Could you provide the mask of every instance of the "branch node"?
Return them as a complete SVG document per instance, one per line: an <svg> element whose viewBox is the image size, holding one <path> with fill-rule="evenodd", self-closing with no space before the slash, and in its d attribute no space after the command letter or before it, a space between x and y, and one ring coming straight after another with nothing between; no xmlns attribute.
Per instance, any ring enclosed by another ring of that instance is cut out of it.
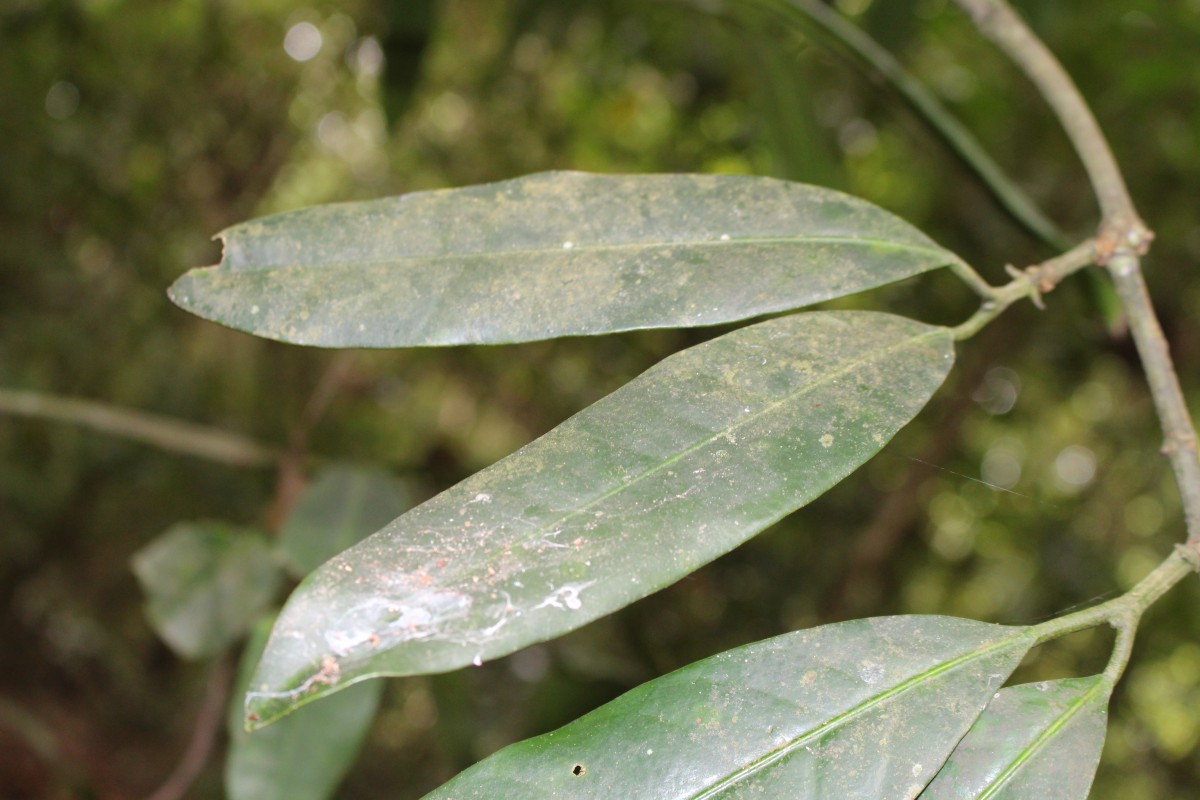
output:
<svg viewBox="0 0 1200 800"><path fill-rule="evenodd" d="M1160 450L1162 454L1168 457L1182 450L1193 453L1197 453L1197 442L1195 437L1181 432L1177 432L1167 438Z"/></svg>
<svg viewBox="0 0 1200 800"><path fill-rule="evenodd" d="M1122 254L1145 255L1156 235L1148 228L1142 220L1136 217L1130 218L1122 215L1112 217L1101 224L1095 243L1096 263L1104 267L1115 255Z"/></svg>
<svg viewBox="0 0 1200 800"><path fill-rule="evenodd" d="M1200 573L1200 540L1190 540L1186 543L1175 545L1175 552L1195 571Z"/></svg>
<svg viewBox="0 0 1200 800"><path fill-rule="evenodd" d="M1022 285L1026 294L1037 309L1045 311L1045 304L1042 297L1043 282L1039 280L1039 270L1035 266L1021 271L1009 263L1005 267L1006 273L1016 282Z"/></svg>

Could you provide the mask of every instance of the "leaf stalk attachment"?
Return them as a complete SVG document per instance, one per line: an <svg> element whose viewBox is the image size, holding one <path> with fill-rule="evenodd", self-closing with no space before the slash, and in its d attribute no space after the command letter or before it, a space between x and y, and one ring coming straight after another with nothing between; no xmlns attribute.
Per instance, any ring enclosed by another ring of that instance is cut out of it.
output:
<svg viewBox="0 0 1200 800"><path fill-rule="evenodd" d="M1068 276L1097 262L1097 239L1088 239L1064 253L1039 264L1020 270L1010 265L1006 265L1006 272L1014 279L1000 287L991 287L971 268L963 262L952 264L950 268L984 299L983 305L970 319L953 329L956 340L968 339L1017 301L1028 297L1037 309L1044 309L1042 295L1051 291Z"/></svg>
<svg viewBox="0 0 1200 800"><path fill-rule="evenodd" d="M1128 662L1136 629L1144 612L1164 594L1187 575L1200 570L1200 542L1178 546L1163 562L1126 593L1105 603L1041 623L1033 628L1038 644L1103 623L1110 625L1118 632L1112 655L1104 673L1107 678L1115 682L1123 672Z"/></svg>

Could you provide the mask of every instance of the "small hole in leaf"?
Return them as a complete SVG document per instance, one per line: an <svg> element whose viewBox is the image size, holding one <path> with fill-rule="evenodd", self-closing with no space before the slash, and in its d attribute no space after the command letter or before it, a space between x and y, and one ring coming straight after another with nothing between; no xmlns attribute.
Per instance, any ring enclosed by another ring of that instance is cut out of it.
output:
<svg viewBox="0 0 1200 800"><path fill-rule="evenodd" d="M572 770L572 774L576 776L583 776L586 772L586 768L580 764L576 764Z"/></svg>

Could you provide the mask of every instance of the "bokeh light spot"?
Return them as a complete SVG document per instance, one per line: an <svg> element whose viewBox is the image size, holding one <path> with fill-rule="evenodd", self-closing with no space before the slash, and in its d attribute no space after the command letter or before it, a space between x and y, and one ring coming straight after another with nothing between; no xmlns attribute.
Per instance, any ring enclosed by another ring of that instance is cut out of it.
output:
<svg viewBox="0 0 1200 800"><path fill-rule="evenodd" d="M1014 442L1002 441L991 445L984 455L980 468L981 477L987 484L1004 489L1012 489L1020 480L1022 473L1022 451Z"/></svg>
<svg viewBox="0 0 1200 800"><path fill-rule="evenodd" d="M990 414L997 415L1008 413L1014 406L1020 391L1020 377L1011 369L1003 367L995 367L988 370L983 379L972 395L972 399Z"/></svg>
<svg viewBox="0 0 1200 800"><path fill-rule="evenodd" d="M1085 487L1093 480L1096 470L1096 457L1092 450L1080 445L1070 445L1062 449L1056 458L1054 467L1056 476L1066 490L1075 490Z"/></svg>
<svg viewBox="0 0 1200 800"><path fill-rule="evenodd" d="M293 59L299 62L306 62L313 58L320 52L323 42L322 36L318 28L309 22L301 22L290 27L286 34L283 45L286 53Z"/></svg>
<svg viewBox="0 0 1200 800"><path fill-rule="evenodd" d="M47 93L45 100L45 109L47 114L55 120L64 120L72 116L78 108L80 100L80 92L75 85L67 81L60 80L53 84Z"/></svg>
<svg viewBox="0 0 1200 800"><path fill-rule="evenodd" d="M368 77L376 77L381 73L385 62L385 55L379 41L374 37L365 37L359 41L353 52L351 64L356 74Z"/></svg>

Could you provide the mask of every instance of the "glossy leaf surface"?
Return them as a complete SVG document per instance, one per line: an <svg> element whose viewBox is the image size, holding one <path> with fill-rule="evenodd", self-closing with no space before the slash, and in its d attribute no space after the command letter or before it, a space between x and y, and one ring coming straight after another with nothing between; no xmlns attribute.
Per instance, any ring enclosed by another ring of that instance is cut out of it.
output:
<svg viewBox="0 0 1200 800"><path fill-rule="evenodd" d="M1111 684L1102 675L1085 678L1050 681L1004 688L996 695L921 798L925 800L964 800L987 797L997 800L1086 800L1104 744Z"/></svg>
<svg viewBox="0 0 1200 800"><path fill-rule="evenodd" d="M270 621L264 619L244 651L228 715L229 750L225 762L225 793L230 800L323 800L331 795L355 759L374 718L383 687L382 682L370 682L355 686L325 702L308 707L269 728L249 734L244 730L243 696L266 641Z"/></svg>
<svg viewBox="0 0 1200 800"><path fill-rule="evenodd" d="M954 358L950 331L894 316L868 312L804 314L761 322L676 354L521 450L409 512L311 574L290 598L275 627L247 708L263 722L347 682L371 676L439 672L497 657L567 632L676 581L813 499L872 456L921 408L943 380Z"/></svg>
<svg viewBox="0 0 1200 800"><path fill-rule="evenodd" d="M297 577L303 577L328 559L379 529L405 511L411 504L401 483L387 472L376 469L346 464L328 467L319 473L298 500L282 527L279 543L289 570Z"/></svg>
<svg viewBox="0 0 1200 800"><path fill-rule="evenodd" d="M898 800L915 798L1034 641L1024 630L953 618L912 616L857 620L790 634L720 654L644 685L555 732L508 747L471 768L430 795L425 800L510 800L639 798L643 799L753 798Z"/></svg>
<svg viewBox="0 0 1200 800"><path fill-rule="evenodd" d="M514 342L644 328L711 325L794 308L867 289L946 265L954 257L904 221L862 200L822 188L759 177L723 175L668 175L628 176L557 172L469 188L423 192L370 202L322 206L246 222L222 232L226 252L220 265L188 271L170 290L171 299L192 313L260 336L308 345L384 347Z"/></svg>

